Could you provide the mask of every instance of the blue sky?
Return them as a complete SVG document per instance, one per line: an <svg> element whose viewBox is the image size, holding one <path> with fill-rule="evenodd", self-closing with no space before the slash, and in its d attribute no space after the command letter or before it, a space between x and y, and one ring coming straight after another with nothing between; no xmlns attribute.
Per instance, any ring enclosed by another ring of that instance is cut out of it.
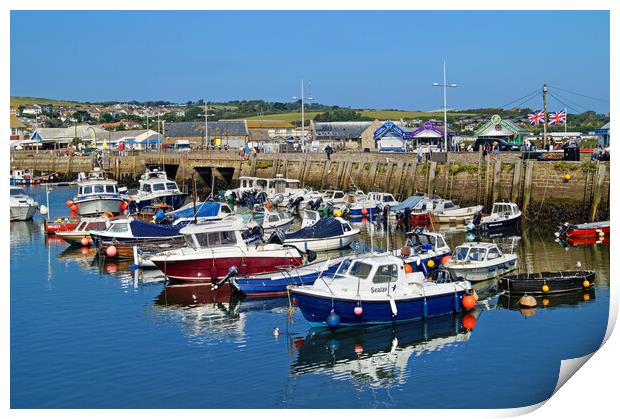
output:
<svg viewBox="0 0 620 419"><path fill-rule="evenodd" d="M510 11L506 12L348 11L276 12L160 11L12 11L11 16L11 95L97 101L110 100L166 100L170 101L256 99L287 101L299 94L300 78L311 82L311 93L320 103L363 108L391 108L413 110L428 110L442 108L442 89L431 87L432 82L441 81L443 59L447 61L448 79L461 87L449 90L449 106L458 109L501 106L522 97L548 83L557 98L549 97L549 107L564 108L558 99L572 107L572 112L588 109L609 112L609 103L576 95L565 90L601 99L609 99L610 70L609 12L574 12ZM540 108L542 99L537 97L523 105Z"/></svg>

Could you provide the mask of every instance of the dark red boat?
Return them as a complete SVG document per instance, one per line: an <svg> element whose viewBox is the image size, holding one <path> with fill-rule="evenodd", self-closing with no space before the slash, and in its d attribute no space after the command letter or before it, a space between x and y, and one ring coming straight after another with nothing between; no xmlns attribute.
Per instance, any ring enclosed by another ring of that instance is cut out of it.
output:
<svg viewBox="0 0 620 419"><path fill-rule="evenodd" d="M572 238L579 238L592 237L601 238L610 235L610 221L603 221L601 222L577 224L564 223L556 234L557 237Z"/></svg>

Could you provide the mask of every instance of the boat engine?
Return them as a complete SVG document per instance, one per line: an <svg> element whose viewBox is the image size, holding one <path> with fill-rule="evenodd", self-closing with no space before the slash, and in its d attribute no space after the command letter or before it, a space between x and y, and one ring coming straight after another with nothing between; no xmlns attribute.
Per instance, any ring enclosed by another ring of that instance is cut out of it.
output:
<svg viewBox="0 0 620 419"><path fill-rule="evenodd" d="M274 230L269 237L266 242L269 244L278 244L283 245L286 237L284 232L279 229Z"/></svg>
<svg viewBox="0 0 620 419"><path fill-rule="evenodd" d="M227 275L222 279L216 283L212 284L211 289L213 291L217 290L219 287L228 281L233 277L237 275L238 271L236 267L235 266L231 266L228 271Z"/></svg>

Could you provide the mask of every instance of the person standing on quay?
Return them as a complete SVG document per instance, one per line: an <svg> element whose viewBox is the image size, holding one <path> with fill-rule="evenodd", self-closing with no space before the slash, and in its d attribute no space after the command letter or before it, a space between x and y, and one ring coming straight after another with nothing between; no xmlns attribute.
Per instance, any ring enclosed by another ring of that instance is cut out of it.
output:
<svg viewBox="0 0 620 419"><path fill-rule="evenodd" d="M327 160L331 160L331 158L330 157L333 152L333 150L330 143L325 147L325 151L327 158Z"/></svg>
<svg viewBox="0 0 620 419"><path fill-rule="evenodd" d="M423 157L423 149L421 145L419 145L418 148L417 157L417 161L418 163L422 163Z"/></svg>
<svg viewBox="0 0 620 419"><path fill-rule="evenodd" d="M496 141L493 142L492 151L492 158L493 160L497 160L497 156L499 153L499 143Z"/></svg>

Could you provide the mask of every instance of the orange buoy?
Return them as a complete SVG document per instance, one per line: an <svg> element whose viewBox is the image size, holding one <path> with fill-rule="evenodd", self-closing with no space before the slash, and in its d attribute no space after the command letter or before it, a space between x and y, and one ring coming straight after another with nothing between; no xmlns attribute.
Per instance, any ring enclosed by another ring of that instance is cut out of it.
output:
<svg viewBox="0 0 620 419"><path fill-rule="evenodd" d="M463 317L462 323L465 328L470 331L474 329L476 325L477 320L476 319L472 314L468 314Z"/></svg>
<svg viewBox="0 0 620 419"><path fill-rule="evenodd" d="M589 293L584 293L583 296L583 300L585 301L589 301L590 299L591 298Z"/></svg>
<svg viewBox="0 0 620 419"><path fill-rule="evenodd" d="M126 210L128 206L126 202L124 202L124 201L120 203L120 210Z"/></svg>
<svg viewBox="0 0 620 419"><path fill-rule="evenodd" d="M452 256L448 255L447 255L442 258L441 263L442 265L446 265L452 258Z"/></svg>
<svg viewBox="0 0 620 419"><path fill-rule="evenodd" d="M115 257L117 254L117 250L115 246L114 245L110 245L106 250L106 255L109 257Z"/></svg>
<svg viewBox="0 0 620 419"><path fill-rule="evenodd" d="M463 306L466 310L470 310L474 308L476 305L476 299L471 295L467 295L463 297L462 302Z"/></svg>
<svg viewBox="0 0 620 419"><path fill-rule="evenodd" d="M81 240L81 242L82 246L87 247L85 246L89 246L90 242L88 237L83 237Z"/></svg>
<svg viewBox="0 0 620 419"><path fill-rule="evenodd" d="M361 211L362 215L366 215L368 214L368 210L365 208L364 207Z"/></svg>
<svg viewBox="0 0 620 419"><path fill-rule="evenodd" d="M356 343L354 349L356 354L359 354L363 353L363 349L364 351L362 344L358 343Z"/></svg>
<svg viewBox="0 0 620 419"><path fill-rule="evenodd" d="M69 200L66 201L66 206L70 208L73 204L73 201Z"/></svg>
<svg viewBox="0 0 620 419"><path fill-rule="evenodd" d="M407 263L404 264L404 269L406 273L412 273L413 271L413 269L411 265Z"/></svg>
<svg viewBox="0 0 620 419"><path fill-rule="evenodd" d="M78 205L74 204L72 204L70 208L72 212L77 212L78 208Z"/></svg>

